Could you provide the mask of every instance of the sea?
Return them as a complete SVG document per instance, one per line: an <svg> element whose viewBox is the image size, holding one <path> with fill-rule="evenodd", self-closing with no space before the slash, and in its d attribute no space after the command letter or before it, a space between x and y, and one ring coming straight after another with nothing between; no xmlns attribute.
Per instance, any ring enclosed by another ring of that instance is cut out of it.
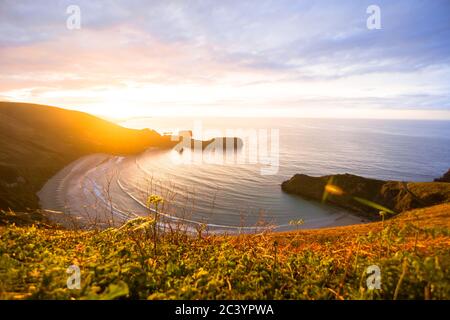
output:
<svg viewBox="0 0 450 320"><path fill-rule="evenodd" d="M257 231L264 227L277 231L284 231L299 228L318 228L366 222L358 216L327 204L308 200L281 191L281 183L298 173L315 176L348 173L376 179L410 181L432 181L450 168L450 121L331 119L272 118L129 118L120 122L122 126L138 129L152 128L162 134L187 134L185 130L190 130L193 138L205 140L216 137L241 137L244 146L223 153L221 147L196 150L181 146L171 150L162 150L151 148L139 155L127 157L114 157L85 173L83 179L76 182L80 192L89 193L90 203L92 198L126 216L147 214L147 206L155 206L146 202L149 195L159 195L165 200L157 207L167 221L187 223L197 230L203 228L208 231L232 233ZM106 196L105 191L108 187L111 194Z"/></svg>
<svg viewBox="0 0 450 320"><path fill-rule="evenodd" d="M281 190L280 184L297 173L317 176L342 173L349 173L377 179L409 181L432 181L450 168L450 121L392 120L267 118L167 118L136 118L121 122L123 126L137 129L151 128L163 134L175 134L182 130L191 130L194 139L206 139L222 136L237 136L243 138L244 146L228 154L219 153L221 149L201 151L185 148L181 151L147 151L134 160L132 174L120 177L124 191L136 199L143 199L142 194L159 193L172 204L171 215L202 223L223 230L250 229L261 223L271 225L278 230L287 230L298 227L295 221L303 220L302 228L316 228L339 224L343 211L325 204L308 201L294 195L287 194Z"/></svg>

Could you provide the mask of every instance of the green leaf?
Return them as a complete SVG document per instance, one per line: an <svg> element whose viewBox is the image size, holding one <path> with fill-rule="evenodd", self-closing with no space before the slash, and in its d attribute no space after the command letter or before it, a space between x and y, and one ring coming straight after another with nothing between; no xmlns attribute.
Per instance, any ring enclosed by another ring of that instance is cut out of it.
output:
<svg viewBox="0 0 450 320"><path fill-rule="evenodd" d="M119 281L119 282L111 284L108 287L99 297L100 300L112 300L121 297L126 296L129 294L129 290L128 286L125 282L121 281Z"/></svg>

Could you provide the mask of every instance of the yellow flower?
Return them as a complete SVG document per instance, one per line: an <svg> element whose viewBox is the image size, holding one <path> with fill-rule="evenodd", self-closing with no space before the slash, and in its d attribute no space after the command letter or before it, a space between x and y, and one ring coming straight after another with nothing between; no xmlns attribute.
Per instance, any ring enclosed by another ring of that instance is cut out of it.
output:
<svg viewBox="0 0 450 320"><path fill-rule="evenodd" d="M160 196L152 194L147 199L147 207L150 208L153 204L156 208L159 204L164 202L164 199Z"/></svg>
<svg viewBox="0 0 450 320"><path fill-rule="evenodd" d="M204 277L202 276L206 276L210 273L202 268L199 268L196 274L194 274L194 278L198 279L199 278Z"/></svg>

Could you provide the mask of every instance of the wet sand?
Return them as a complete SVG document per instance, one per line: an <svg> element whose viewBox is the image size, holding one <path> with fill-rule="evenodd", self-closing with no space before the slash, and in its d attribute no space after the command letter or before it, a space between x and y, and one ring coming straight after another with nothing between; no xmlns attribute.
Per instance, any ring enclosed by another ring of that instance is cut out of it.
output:
<svg viewBox="0 0 450 320"><path fill-rule="evenodd" d="M40 200L41 208L47 211L51 220L67 228L76 228L97 227L102 228L114 225L119 225L126 221L122 215L110 210L98 206L98 210L93 210L92 200L96 196L88 194L94 190L83 190L84 186L83 180L86 179L86 175L89 171L94 170L108 161L117 157L105 154L93 154L81 158L73 162L64 168L49 180L37 194Z"/></svg>

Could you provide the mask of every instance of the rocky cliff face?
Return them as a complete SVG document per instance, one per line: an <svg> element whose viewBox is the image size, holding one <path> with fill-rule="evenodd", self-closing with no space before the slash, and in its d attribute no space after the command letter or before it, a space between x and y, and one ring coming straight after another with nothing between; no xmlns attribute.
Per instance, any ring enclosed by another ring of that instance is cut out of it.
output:
<svg viewBox="0 0 450 320"><path fill-rule="evenodd" d="M282 187L283 191L301 196L305 198L320 201L324 201L342 207L370 218L378 217L380 211L384 211L398 213L411 209L425 207L446 202L450 202L450 184L439 182L412 182L390 181L377 180L349 174L343 174L314 177L302 174L296 174L289 180L282 183Z"/></svg>

